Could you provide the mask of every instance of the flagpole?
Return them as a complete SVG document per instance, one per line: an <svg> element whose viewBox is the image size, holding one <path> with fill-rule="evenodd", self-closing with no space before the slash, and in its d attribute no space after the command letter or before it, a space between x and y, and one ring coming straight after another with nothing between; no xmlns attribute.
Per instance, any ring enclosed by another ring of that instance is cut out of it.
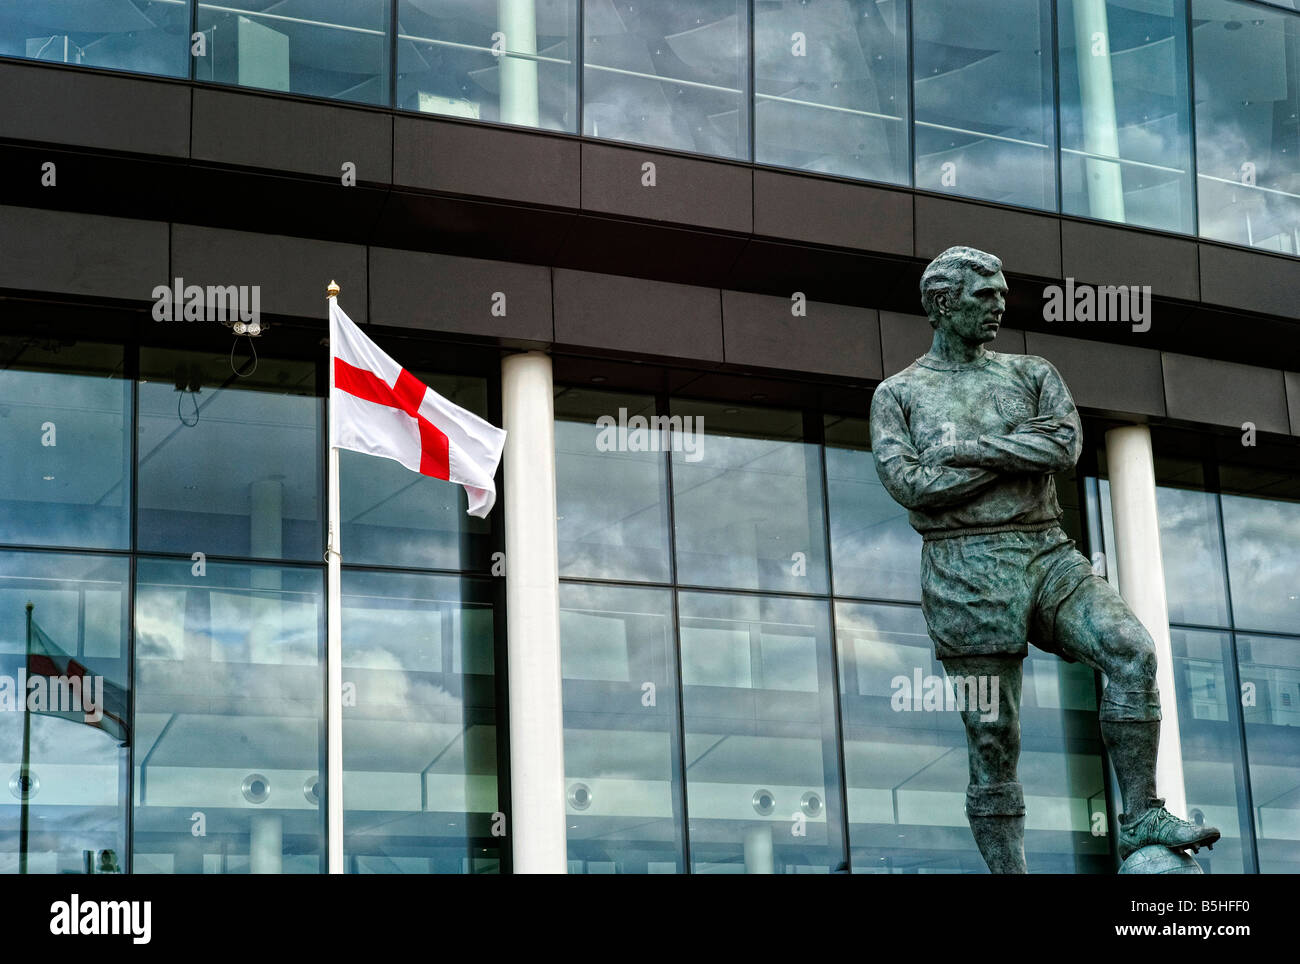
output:
<svg viewBox="0 0 1300 964"><path fill-rule="evenodd" d="M327 631L326 672L327 704L327 860L329 874L342 874L344 870L343 849L343 739L342 716L341 599L341 539L339 477L339 451L333 444L334 417L333 404L335 377L333 359L334 353L332 311L341 288L332 280L327 289L327 298L331 311L330 328L329 397L327 408L330 439L328 460Z"/></svg>
<svg viewBox="0 0 1300 964"><path fill-rule="evenodd" d="M30 772L30 710L27 699L27 691L20 694L23 701L24 715L22 753L19 788L22 795L20 799L19 874L28 873ZM33 612L34 604L29 601L26 605L26 646L24 664L25 669L30 669L30 660Z"/></svg>

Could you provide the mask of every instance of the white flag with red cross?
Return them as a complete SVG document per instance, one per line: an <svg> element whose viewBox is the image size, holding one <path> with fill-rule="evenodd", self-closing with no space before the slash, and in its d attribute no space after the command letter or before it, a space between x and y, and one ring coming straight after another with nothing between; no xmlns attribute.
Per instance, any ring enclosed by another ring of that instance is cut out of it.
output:
<svg viewBox="0 0 1300 964"><path fill-rule="evenodd" d="M462 485L467 490L469 515L485 518L496 502L495 476L507 433L435 393L375 345L331 298L330 303L332 387L331 402L331 446L395 460L414 472Z"/></svg>

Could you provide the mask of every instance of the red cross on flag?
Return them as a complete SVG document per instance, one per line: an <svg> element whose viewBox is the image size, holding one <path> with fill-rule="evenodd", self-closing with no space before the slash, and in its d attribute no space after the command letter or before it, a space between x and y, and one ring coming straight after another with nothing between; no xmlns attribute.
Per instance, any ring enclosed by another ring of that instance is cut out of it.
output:
<svg viewBox="0 0 1300 964"><path fill-rule="evenodd" d="M435 393L375 345L331 298L330 315L333 386L331 396L331 446L395 460L414 472L462 485L467 492L469 515L486 517L496 502L495 476L507 433Z"/></svg>

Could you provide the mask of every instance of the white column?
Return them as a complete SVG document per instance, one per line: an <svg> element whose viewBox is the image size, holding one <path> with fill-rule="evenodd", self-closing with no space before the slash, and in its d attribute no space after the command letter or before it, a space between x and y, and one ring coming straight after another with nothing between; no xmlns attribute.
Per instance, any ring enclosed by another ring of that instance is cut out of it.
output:
<svg viewBox="0 0 1300 964"><path fill-rule="evenodd" d="M283 854L283 819L280 814L268 813L255 813L251 815L250 830L250 874L282 874Z"/></svg>
<svg viewBox="0 0 1300 964"><path fill-rule="evenodd" d="M500 120L504 123L536 127L539 121L539 100L538 63L533 56L537 51L536 10L534 0L498 0L498 17L499 31L504 35L505 53L499 57L500 91Z"/></svg>
<svg viewBox="0 0 1300 964"><path fill-rule="evenodd" d="M766 824L746 829L743 842L745 874L774 874L774 847L771 827Z"/></svg>
<svg viewBox="0 0 1300 964"><path fill-rule="evenodd" d="M1118 131L1106 0L1075 0L1073 10L1084 136L1084 147L1087 152L1104 157L1119 158ZM1121 165L1116 162L1090 157L1085 159L1084 167L1090 214L1095 217L1120 222L1125 221Z"/></svg>
<svg viewBox="0 0 1300 964"><path fill-rule="evenodd" d="M1186 817L1186 799L1164 572L1160 546L1153 456L1149 428L1141 424L1113 429L1105 433L1120 592L1151 635L1155 645L1162 717L1156 777L1158 793L1165 797L1167 809L1177 815Z"/></svg>
<svg viewBox="0 0 1300 964"><path fill-rule="evenodd" d="M506 356L502 368L503 420L507 435L503 454L512 824L509 828L515 873L567 873L561 659L560 654L552 363L548 356L537 351Z"/></svg>

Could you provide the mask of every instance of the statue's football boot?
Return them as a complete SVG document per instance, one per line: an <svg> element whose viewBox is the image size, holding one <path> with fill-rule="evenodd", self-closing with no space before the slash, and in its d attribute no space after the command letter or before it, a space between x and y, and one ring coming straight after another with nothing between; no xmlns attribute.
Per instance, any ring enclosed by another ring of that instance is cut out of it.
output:
<svg viewBox="0 0 1300 964"><path fill-rule="evenodd" d="M1119 852L1122 861L1143 847L1154 844L1162 845L1177 851L1184 851L1189 848L1195 853L1203 846L1211 849L1221 836L1219 829L1211 826L1199 825L1175 816L1165 809L1163 799L1152 800L1154 805L1136 818L1120 817Z"/></svg>

